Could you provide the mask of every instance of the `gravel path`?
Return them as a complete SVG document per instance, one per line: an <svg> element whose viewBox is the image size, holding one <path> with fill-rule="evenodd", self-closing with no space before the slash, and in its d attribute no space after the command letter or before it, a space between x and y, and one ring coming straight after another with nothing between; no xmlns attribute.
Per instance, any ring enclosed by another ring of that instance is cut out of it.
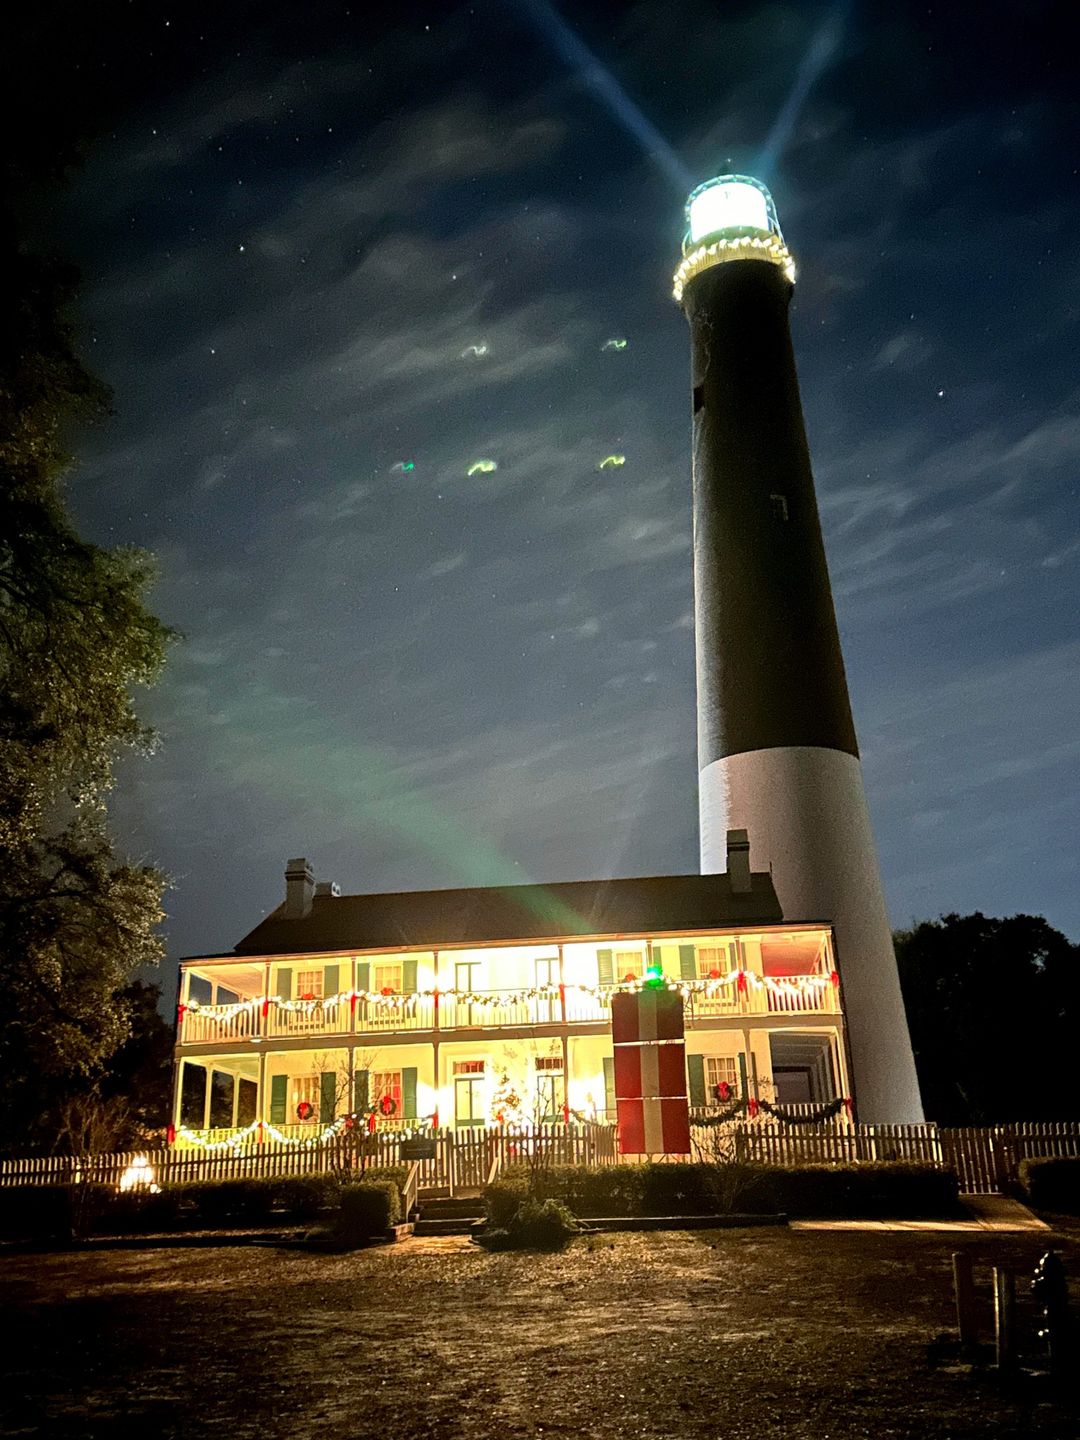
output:
<svg viewBox="0 0 1080 1440"><path fill-rule="evenodd" d="M457 1239L420 1240L339 1256L267 1248L153 1249L1 1258L4 1311L15 1323L3 1348L0 1434L30 1436L257 1437L261 1440L385 1436L401 1440L506 1440L510 1437L678 1437L682 1440L847 1440L851 1437L974 1440L986 1437L1080 1437L1080 1413L1033 1381L1003 1389L991 1375L971 1371L940 1338L952 1324L950 1253L961 1246L973 1252L989 1325L989 1264L1013 1264L1028 1276L1046 1237L765 1230L608 1235L577 1243L565 1256L488 1255ZM1080 1275L1080 1248L1066 1239L1062 1247L1071 1274Z"/></svg>

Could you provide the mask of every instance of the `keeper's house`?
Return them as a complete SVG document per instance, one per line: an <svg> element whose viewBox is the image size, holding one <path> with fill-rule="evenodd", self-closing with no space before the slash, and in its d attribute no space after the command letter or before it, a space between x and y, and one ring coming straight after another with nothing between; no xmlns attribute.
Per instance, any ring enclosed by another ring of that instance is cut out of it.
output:
<svg viewBox="0 0 1080 1440"><path fill-rule="evenodd" d="M187 959L181 964L173 1123L178 1144L213 1144L261 1123L291 1137L315 1137L374 1106L380 1127L463 1127L615 1119L610 998L658 969L684 995L690 1105L706 1106L720 1097L817 1106L852 1095L837 968L829 925L785 925L769 874L750 874L745 832L731 832L727 873L376 895L340 895L335 884L317 884L306 859L288 862L285 901L229 953Z"/></svg>

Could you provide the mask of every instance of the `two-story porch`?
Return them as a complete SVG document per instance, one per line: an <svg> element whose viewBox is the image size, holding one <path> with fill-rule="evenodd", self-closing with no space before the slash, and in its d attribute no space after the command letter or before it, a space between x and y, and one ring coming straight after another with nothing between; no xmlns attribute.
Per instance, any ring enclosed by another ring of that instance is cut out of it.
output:
<svg viewBox="0 0 1080 1440"><path fill-rule="evenodd" d="M819 926L768 926L752 930L563 939L539 943L310 955L205 958L185 964L181 977L174 1124L182 1143L211 1143L248 1126L267 1126L299 1140L374 1109L373 1123L384 1129L443 1124L468 1129L495 1123L528 1124L614 1116L610 1007L612 994L656 974L685 998L690 1103L701 1106L724 1090L771 1101L827 1101L850 1093L838 981L829 930Z"/></svg>

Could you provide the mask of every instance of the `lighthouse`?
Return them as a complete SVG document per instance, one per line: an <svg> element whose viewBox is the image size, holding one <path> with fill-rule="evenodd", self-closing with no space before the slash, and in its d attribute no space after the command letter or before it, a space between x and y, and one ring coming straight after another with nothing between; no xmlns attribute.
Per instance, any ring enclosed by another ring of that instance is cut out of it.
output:
<svg viewBox="0 0 1080 1440"><path fill-rule="evenodd" d="M924 1118L862 778L812 474L788 320L796 273L768 189L751 177L726 174L695 189L686 203L687 230L673 288L692 329L693 527L701 872L724 870L729 829L748 831L751 870L770 872L786 922L826 922L833 926L859 1118L863 1123L907 1123Z"/></svg>

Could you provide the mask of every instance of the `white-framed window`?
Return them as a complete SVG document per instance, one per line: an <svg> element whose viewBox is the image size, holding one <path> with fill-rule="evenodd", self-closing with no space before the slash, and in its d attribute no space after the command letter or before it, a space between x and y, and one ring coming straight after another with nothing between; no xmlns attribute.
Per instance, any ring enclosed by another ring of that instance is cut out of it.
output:
<svg viewBox="0 0 1080 1440"><path fill-rule="evenodd" d="M376 962L373 968L374 990L378 995L388 990L398 994L402 990L403 978L403 968L401 962Z"/></svg>
<svg viewBox="0 0 1080 1440"><path fill-rule="evenodd" d="M709 1101L718 1100L721 1085L726 1085L732 1098L737 1096L739 1091L737 1059L732 1056L720 1056L710 1055L705 1057L705 1074L706 1094Z"/></svg>
<svg viewBox="0 0 1080 1440"><path fill-rule="evenodd" d="M320 1112L321 1078L318 1073L293 1077L292 1088L293 1113L289 1120L306 1123L314 1123L318 1121ZM300 1108L303 1104L311 1107L303 1117L300 1113Z"/></svg>
<svg viewBox="0 0 1080 1440"><path fill-rule="evenodd" d="M324 971L321 967L315 969L298 971L296 977L296 999L323 999Z"/></svg>
<svg viewBox="0 0 1080 1440"><path fill-rule="evenodd" d="M711 945L698 946L696 954L697 962L697 974L699 978L713 978L717 976L725 976L735 967L732 963L731 952L728 944L724 942Z"/></svg>
<svg viewBox="0 0 1080 1440"><path fill-rule="evenodd" d="M402 1078L401 1070L396 1071L373 1072L371 1076L371 1100L378 1112L379 1102L388 1097L394 1102L395 1108L392 1113L397 1117L401 1117L403 1113Z"/></svg>
<svg viewBox="0 0 1080 1440"><path fill-rule="evenodd" d="M557 1123L562 1120L565 1100L565 1081L562 1055L535 1056L534 1065L536 1073L537 1118L544 1123Z"/></svg>
<svg viewBox="0 0 1080 1440"><path fill-rule="evenodd" d="M484 1059L474 1060L453 1061L454 1075L483 1075L485 1071L485 1063Z"/></svg>
<svg viewBox="0 0 1080 1440"><path fill-rule="evenodd" d="M613 954L613 974L617 983L630 978L640 978L644 972L644 953L639 950L615 950Z"/></svg>
<svg viewBox="0 0 1080 1440"><path fill-rule="evenodd" d="M479 1059L453 1061L455 1116L455 1126L459 1128L481 1128L487 1124L487 1085L485 1060Z"/></svg>

